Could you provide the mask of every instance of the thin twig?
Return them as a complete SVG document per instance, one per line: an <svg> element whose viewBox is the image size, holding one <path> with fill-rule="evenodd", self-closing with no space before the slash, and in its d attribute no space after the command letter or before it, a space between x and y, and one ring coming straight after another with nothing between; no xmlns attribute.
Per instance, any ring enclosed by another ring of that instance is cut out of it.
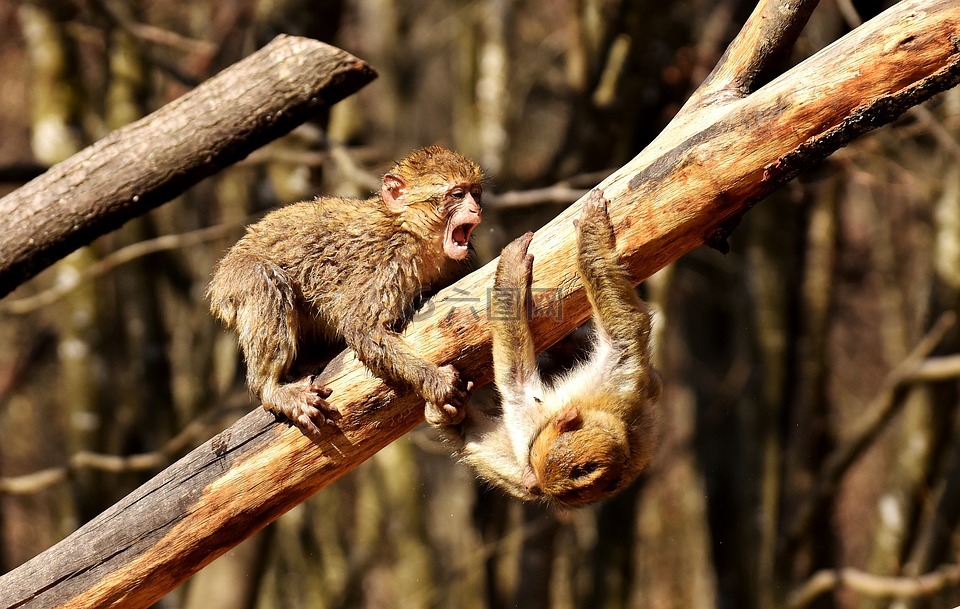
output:
<svg viewBox="0 0 960 609"><path fill-rule="evenodd" d="M911 382L934 382L947 381L960 378L960 353L946 356L932 357L925 359L907 379Z"/></svg>
<svg viewBox="0 0 960 609"><path fill-rule="evenodd" d="M571 204L583 196L588 190L556 185L544 188L521 191L512 191L501 193L490 193L484 195L484 206L493 209L505 209L523 207L548 203Z"/></svg>
<svg viewBox="0 0 960 609"><path fill-rule="evenodd" d="M247 407L238 405L221 408L191 422L186 427L155 451L125 456L112 455L87 451L80 451L69 457L67 465L52 467L18 476L0 477L0 495L27 495L36 494L68 480L70 476L78 471L93 470L118 474L123 473L157 470L167 465L177 456L222 428L223 418L229 415L238 416L247 411Z"/></svg>
<svg viewBox="0 0 960 609"><path fill-rule="evenodd" d="M960 161L960 143L951 131L943 125L942 120L924 106L913 106L908 112L918 123L930 133L930 135L954 157L956 161Z"/></svg>
<svg viewBox="0 0 960 609"><path fill-rule="evenodd" d="M848 567L835 570L822 570L815 573L788 596L787 605L790 609L801 609L809 605L820 596L843 586L869 597L917 597L933 594L946 588L960 583L960 565L944 565L931 572L914 577L900 576L883 576L872 574Z"/></svg>
<svg viewBox="0 0 960 609"><path fill-rule="evenodd" d="M167 235L135 243L112 252L68 281L64 281L36 294L18 299L0 302L0 315L24 315L53 304L74 291L83 284L103 275L120 266L141 257L162 251L177 249L215 240L225 236L255 216L251 216L243 221L216 225L181 234Z"/></svg>

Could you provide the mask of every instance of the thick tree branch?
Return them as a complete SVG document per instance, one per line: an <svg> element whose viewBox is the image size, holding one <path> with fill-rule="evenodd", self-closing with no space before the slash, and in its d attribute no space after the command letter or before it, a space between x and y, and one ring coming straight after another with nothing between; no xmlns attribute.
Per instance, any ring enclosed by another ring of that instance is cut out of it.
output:
<svg viewBox="0 0 960 609"><path fill-rule="evenodd" d="M960 81L960 5L953 0L906 0L751 95L688 110L682 123L672 123L650 148L602 182L618 236L618 249L637 282L705 241L719 243L741 215L758 200L856 135ZM295 429L276 423L259 409L193 452L53 548L0 579L0 606L146 607L223 552L348 471L422 421L422 403L409 395L399 394L372 376L347 352L326 369L324 378L344 416L337 427L326 428L323 440L314 446ZM490 380L490 344L486 320L487 294L496 260L437 295L407 331L407 337L423 356L437 363L452 363L480 384ZM580 207L576 203L537 233L530 250L536 258L534 288L557 290L558 302L544 302L533 325L538 350L546 347L577 327L588 315L588 305L574 267L575 242L572 221Z"/></svg>
<svg viewBox="0 0 960 609"><path fill-rule="evenodd" d="M744 97L771 79L786 61L797 39L819 0L799 0L791 3L780 0L761 0L738 35L728 47L715 68L679 112L680 117L687 112L702 112L704 106L713 103L724 103L723 96Z"/></svg>
<svg viewBox="0 0 960 609"><path fill-rule="evenodd" d="M49 170L0 201L0 215L4 220L4 230L0 234L0 298L64 255L174 197L202 179L239 160L372 81L376 74L367 64L337 48L310 39L280 36L262 49L145 118L116 131Z"/></svg>

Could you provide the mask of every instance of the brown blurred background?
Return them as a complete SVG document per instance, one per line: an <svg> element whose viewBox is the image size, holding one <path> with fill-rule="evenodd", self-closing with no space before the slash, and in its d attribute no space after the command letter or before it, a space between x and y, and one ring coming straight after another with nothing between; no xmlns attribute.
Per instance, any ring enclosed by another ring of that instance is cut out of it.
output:
<svg viewBox="0 0 960 609"><path fill-rule="evenodd" d="M730 254L698 249L647 281L641 290L657 309L657 357L666 380L664 444L652 470L628 492L600 506L560 513L518 503L481 487L419 428L217 561L158 604L170 608L617 608L952 607L960 603L957 569L960 471L956 329L951 329L911 368L909 356L942 315L960 309L960 91L951 91L845 148L752 210L732 237ZM152 0L0 0L0 195L127 122L140 118L284 32L315 37L346 49L376 67L380 77L351 99L157 210L77 251L0 302L0 572L12 569L54 543L257 404L246 394L235 339L213 321L202 295L213 263L253 219L278 204L326 193L367 195L389 162L422 145L442 143L477 159L491 176L475 250L483 263L520 232L537 228L649 143L711 68L754 6L747 0L458 0L239 0L164 2ZM797 46L793 61L800 61L884 8L883 2L822 1ZM821 572L822 595L792 596L820 570L843 567L885 577L837 587ZM926 572L932 590L885 597L888 586ZM571 348L561 345L551 362L563 364Z"/></svg>

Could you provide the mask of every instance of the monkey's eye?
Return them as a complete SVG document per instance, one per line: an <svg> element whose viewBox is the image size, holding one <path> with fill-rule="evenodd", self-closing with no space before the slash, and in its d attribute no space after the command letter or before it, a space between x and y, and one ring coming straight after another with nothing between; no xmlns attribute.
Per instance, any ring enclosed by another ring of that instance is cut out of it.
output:
<svg viewBox="0 0 960 609"><path fill-rule="evenodd" d="M462 200L466 195L466 191L465 191L461 189L456 189L452 191L452 197L458 200Z"/></svg>
<svg viewBox="0 0 960 609"><path fill-rule="evenodd" d="M582 464L578 464L571 468L570 474L571 478L578 479L587 476L595 471L599 468L599 464L594 461L589 461Z"/></svg>

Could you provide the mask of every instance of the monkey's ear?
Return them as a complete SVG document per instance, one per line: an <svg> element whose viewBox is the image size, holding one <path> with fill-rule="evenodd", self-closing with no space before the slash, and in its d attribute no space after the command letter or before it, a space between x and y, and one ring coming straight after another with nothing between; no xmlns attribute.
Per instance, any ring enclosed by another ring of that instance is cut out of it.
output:
<svg viewBox="0 0 960 609"><path fill-rule="evenodd" d="M391 211L395 212L399 212L404 210L406 206L404 196L407 185L405 180L401 177L395 174L389 173L383 176L383 181L381 191L381 195L384 202Z"/></svg>
<svg viewBox="0 0 960 609"><path fill-rule="evenodd" d="M579 429L582 425L582 418L577 407L572 405L567 407L558 414L554 422L554 424L560 433Z"/></svg>

